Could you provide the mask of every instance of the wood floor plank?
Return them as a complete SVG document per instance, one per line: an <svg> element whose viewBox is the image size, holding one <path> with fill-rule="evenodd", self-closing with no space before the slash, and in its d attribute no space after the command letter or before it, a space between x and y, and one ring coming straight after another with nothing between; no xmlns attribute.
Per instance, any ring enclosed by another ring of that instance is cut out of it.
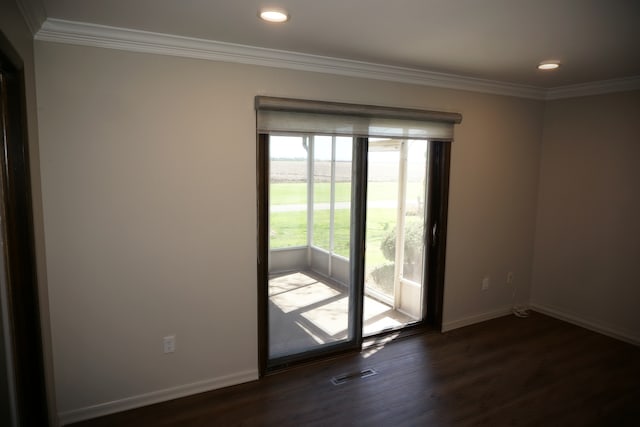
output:
<svg viewBox="0 0 640 427"><path fill-rule="evenodd" d="M270 375L260 380L74 424L75 427L131 426L428 426L640 426L640 348L533 312L529 318L504 317L442 334L432 333L411 336L380 347L371 347L358 354L350 354ZM330 381L333 376L357 372L368 368L376 369L377 375L352 380L337 386Z"/></svg>

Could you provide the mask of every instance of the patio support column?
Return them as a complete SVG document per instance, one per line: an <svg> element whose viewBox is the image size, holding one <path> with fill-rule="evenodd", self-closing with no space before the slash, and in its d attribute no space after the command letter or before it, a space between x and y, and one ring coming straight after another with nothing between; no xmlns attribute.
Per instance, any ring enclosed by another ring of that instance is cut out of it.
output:
<svg viewBox="0 0 640 427"><path fill-rule="evenodd" d="M328 271L329 277L332 277L332 260L334 253L334 241L335 209L335 189L336 179L335 172L336 164L335 166L336 158L336 137L332 137L331 157L330 180L330 216L329 239L329 250Z"/></svg>
<svg viewBox="0 0 640 427"><path fill-rule="evenodd" d="M314 214L314 138L310 136L303 136L304 140L306 140L307 154L307 252L307 266L311 268L312 262L312 256L311 247L313 236Z"/></svg>
<svg viewBox="0 0 640 427"><path fill-rule="evenodd" d="M408 145L406 140L400 141L400 153L398 179L398 191L397 210L396 231L394 277L394 289L393 296L395 310L399 307L401 299L401 286L404 258L405 226L406 196L407 167L408 153Z"/></svg>

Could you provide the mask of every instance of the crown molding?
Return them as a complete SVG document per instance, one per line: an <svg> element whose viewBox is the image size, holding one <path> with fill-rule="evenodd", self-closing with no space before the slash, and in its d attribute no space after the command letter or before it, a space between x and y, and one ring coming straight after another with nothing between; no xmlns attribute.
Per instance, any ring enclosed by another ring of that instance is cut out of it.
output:
<svg viewBox="0 0 640 427"><path fill-rule="evenodd" d="M41 0L16 0L17 5L26 22L32 35L36 35L41 28L46 19L46 13Z"/></svg>
<svg viewBox="0 0 640 427"><path fill-rule="evenodd" d="M540 88L400 67L343 59L221 42L92 24L54 19L48 18L35 36L35 40L97 47L192 58L316 72L405 83L511 96L536 99L544 99L545 91Z"/></svg>
<svg viewBox="0 0 640 427"><path fill-rule="evenodd" d="M640 76L633 76L631 77L592 82L581 84L570 85L547 89L545 99L548 100L553 100L578 97L604 94L623 91L640 90Z"/></svg>
<svg viewBox="0 0 640 427"><path fill-rule="evenodd" d="M415 69L272 49L136 30L48 18L44 22L35 34L35 40L123 50L129 51L253 65L323 73L420 85L540 100L552 100L601 94L620 91L640 89L640 76L558 87L549 89ZM40 0L19 0L19 3L39 4ZM35 14L32 21L35 29L38 20Z"/></svg>

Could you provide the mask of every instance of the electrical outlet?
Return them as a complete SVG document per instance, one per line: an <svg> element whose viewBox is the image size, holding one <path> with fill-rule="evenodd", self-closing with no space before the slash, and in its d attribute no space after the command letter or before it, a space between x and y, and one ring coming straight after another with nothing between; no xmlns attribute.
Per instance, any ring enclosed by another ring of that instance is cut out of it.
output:
<svg viewBox="0 0 640 427"><path fill-rule="evenodd" d="M507 274L506 283L510 285L513 284L514 280L514 273L512 272L508 272Z"/></svg>
<svg viewBox="0 0 640 427"><path fill-rule="evenodd" d="M490 282L490 278L489 276L485 276L482 281L482 285L481 289L484 291L488 290L489 288Z"/></svg>
<svg viewBox="0 0 640 427"><path fill-rule="evenodd" d="M163 343L164 353L166 354L175 352L176 348L176 346L175 335L171 335L169 336L165 336L163 339Z"/></svg>

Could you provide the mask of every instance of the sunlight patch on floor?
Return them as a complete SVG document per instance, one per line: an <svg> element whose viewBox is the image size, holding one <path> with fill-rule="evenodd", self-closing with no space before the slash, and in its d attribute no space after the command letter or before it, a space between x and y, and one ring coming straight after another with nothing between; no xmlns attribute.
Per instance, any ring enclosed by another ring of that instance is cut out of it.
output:
<svg viewBox="0 0 640 427"><path fill-rule="evenodd" d="M269 299L280 308L284 313L288 313L294 310L297 310L303 307L307 307L334 297L340 295L340 292L322 283L317 282L310 284L296 287L291 290L277 294Z"/></svg>
<svg viewBox="0 0 640 427"><path fill-rule="evenodd" d="M302 313L303 317L311 322L328 335L334 338L345 338L348 325L348 297L345 296L336 301L326 304Z"/></svg>
<svg viewBox="0 0 640 427"><path fill-rule="evenodd" d="M297 272L273 278L269 281L270 320L269 337L270 356L275 357L303 352L328 343L338 342L347 339L349 319L348 315L349 305L349 296L346 288L337 284L325 283L314 275ZM365 336L374 334L381 331L400 327L414 321L410 317L394 310L390 306L365 295L363 332Z"/></svg>
<svg viewBox="0 0 640 427"><path fill-rule="evenodd" d="M304 286L313 284L318 282L318 280L302 273L294 273L270 279L269 282L268 292L270 297L282 293L296 289Z"/></svg>

